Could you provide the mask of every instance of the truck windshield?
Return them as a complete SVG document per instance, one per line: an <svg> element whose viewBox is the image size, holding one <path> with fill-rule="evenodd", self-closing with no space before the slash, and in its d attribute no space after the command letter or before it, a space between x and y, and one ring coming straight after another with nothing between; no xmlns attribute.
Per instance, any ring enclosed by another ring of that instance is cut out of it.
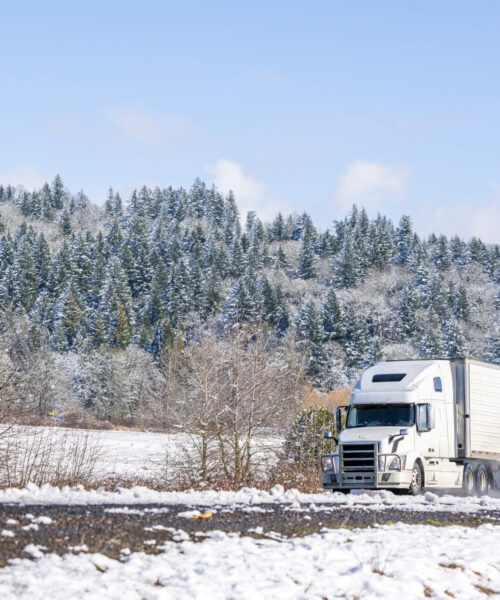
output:
<svg viewBox="0 0 500 600"><path fill-rule="evenodd" d="M414 424L415 420L415 409L414 405L406 404L381 404L375 405L351 405L348 412L347 423L347 428L377 426L410 426Z"/></svg>

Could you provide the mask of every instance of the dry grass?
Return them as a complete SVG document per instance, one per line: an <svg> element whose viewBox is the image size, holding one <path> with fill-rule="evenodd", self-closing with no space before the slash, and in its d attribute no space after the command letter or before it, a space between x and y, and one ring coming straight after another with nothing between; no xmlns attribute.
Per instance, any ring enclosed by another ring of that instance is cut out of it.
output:
<svg viewBox="0 0 500 600"><path fill-rule="evenodd" d="M474 584L474 587L479 591L484 594L488 596L491 595L497 595L500 593L499 592L479 584Z"/></svg>
<svg viewBox="0 0 500 600"><path fill-rule="evenodd" d="M49 484L57 486L76 485L92 486L102 457L102 452L98 438L90 432L55 429L42 429L28 428L18 425L4 426L0 434L0 487L23 487L30 483L38 485Z"/></svg>
<svg viewBox="0 0 500 600"><path fill-rule="evenodd" d="M458 569L462 571L465 571L464 567L455 563L439 563L439 566L444 568L451 569Z"/></svg>
<svg viewBox="0 0 500 600"><path fill-rule="evenodd" d="M244 487L253 487L266 490L270 489L276 485L282 485L284 490L295 489L305 493L317 493L322 491L320 471L315 469L299 469L287 463L279 465L259 475L255 475L244 480L236 481L220 474L206 479L200 479L193 470L172 470L172 473L164 476L159 475L145 476L115 476L96 479L90 484L92 488L103 488L110 491L119 487L126 488L137 486L144 486L159 491L172 491L201 490L210 489L214 490L235 491Z"/></svg>
<svg viewBox="0 0 500 600"><path fill-rule="evenodd" d="M323 392L309 384L306 389L302 398L302 406L305 408L320 405L333 410L339 406L347 405L351 392L351 388L343 388L330 392Z"/></svg>

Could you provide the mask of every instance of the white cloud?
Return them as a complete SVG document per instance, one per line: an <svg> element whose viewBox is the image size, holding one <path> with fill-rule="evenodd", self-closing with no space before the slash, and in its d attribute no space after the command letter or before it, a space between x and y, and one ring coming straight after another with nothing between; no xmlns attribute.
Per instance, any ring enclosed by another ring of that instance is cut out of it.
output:
<svg viewBox="0 0 500 600"><path fill-rule="evenodd" d="M176 142L181 141L193 132L193 124L185 116L158 111L147 111L132 105L121 105L112 107L107 110L106 115L113 125L116 135L120 141L141 143L147 145L156 145L162 143Z"/></svg>
<svg viewBox="0 0 500 600"><path fill-rule="evenodd" d="M356 161L348 166L336 187L333 194L333 201L338 211L342 214L347 212L356 204L372 210L382 210L387 209L388 205L404 198L407 191L409 172L408 168L375 162L363 161Z"/></svg>
<svg viewBox="0 0 500 600"><path fill-rule="evenodd" d="M40 188L45 182L50 181L53 177L43 173L37 166L22 163L18 163L13 169L0 171L0 184L3 185L22 186L29 190L36 188Z"/></svg>
<svg viewBox="0 0 500 600"><path fill-rule="evenodd" d="M500 243L500 234L498 226L500 222L500 197L486 201L465 200L449 206L422 205L413 217L415 229L419 234L425 236L431 233L442 234L449 236L458 235L467 240L474 236L479 237L486 243Z"/></svg>
<svg viewBox="0 0 500 600"><path fill-rule="evenodd" d="M247 212L253 210L264 221L269 221L273 219L278 212L290 212L290 207L286 203L273 199L269 193L268 186L245 172L240 164L230 160L221 158L213 165L207 166L206 171L213 176L213 182L221 192L227 193L231 190L233 191L242 217L245 218Z"/></svg>

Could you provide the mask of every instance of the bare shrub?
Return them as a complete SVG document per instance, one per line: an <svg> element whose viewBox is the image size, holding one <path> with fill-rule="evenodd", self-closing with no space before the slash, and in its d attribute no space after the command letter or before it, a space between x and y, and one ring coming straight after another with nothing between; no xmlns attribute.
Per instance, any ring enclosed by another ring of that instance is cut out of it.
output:
<svg viewBox="0 0 500 600"><path fill-rule="evenodd" d="M256 443L258 437L266 433L275 433L289 422L300 401L303 390L303 358L296 351L292 340L279 340L261 327L239 326L221 340L213 333L203 337L185 349L179 368L176 395L171 401L170 406L178 430L187 433L190 439L190 447L185 449L186 467L197 473L201 480L210 481L222 477L235 483L250 483L258 474L259 468L270 460L264 446Z"/></svg>
<svg viewBox="0 0 500 600"><path fill-rule="evenodd" d="M58 486L79 484L90 486L97 474L102 457L102 453L98 437L94 433L52 428L41 428L13 425L4 427L0 434L0 486L5 487L25 487L29 482L39 485L47 483Z"/></svg>
<svg viewBox="0 0 500 600"><path fill-rule="evenodd" d="M254 472L248 481L235 481L233 477L228 477L222 472L213 473L208 481L201 479L196 471L190 470L176 470L171 472L168 478L158 475L114 475L96 479L91 486L112 491L118 487L129 488L136 486L144 486L159 491L211 490L239 490L242 486L247 485L260 489L268 490L277 485L283 486L284 490L295 489L305 493L319 493L323 491L321 484L321 473L319 467L313 468L305 468L284 460L275 464L271 470Z"/></svg>
<svg viewBox="0 0 500 600"><path fill-rule="evenodd" d="M303 408L320 405L333 410L339 406L343 405L347 405L352 389L350 388L339 388L332 391L323 391L308 384L307 388L304 394L302 404Z"/></svg>

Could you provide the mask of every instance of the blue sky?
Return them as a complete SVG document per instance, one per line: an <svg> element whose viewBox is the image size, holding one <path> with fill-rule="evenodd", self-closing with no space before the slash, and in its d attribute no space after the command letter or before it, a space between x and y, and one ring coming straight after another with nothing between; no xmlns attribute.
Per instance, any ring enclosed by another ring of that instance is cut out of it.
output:
<svg viewBox="0 0 500 600"><path fill-rule="evenodd" d="M132 188L142 184L188 186L196 176L236 192L242 210L255 209L266 219L279 210L309 211L323 229L345 214L353 202L364 205L372 216L379 210L397 220L402 213L411 214L419 231L481 236L487 241L500 242L497 226L500 221L500 35L500 3L491 1L367 2L181 2L29 2L0 0L2 26L0 40L0 182L35 186L59 172L70 190L84 189L93 201L102 202L110 184L127 196Z"/></svg>

